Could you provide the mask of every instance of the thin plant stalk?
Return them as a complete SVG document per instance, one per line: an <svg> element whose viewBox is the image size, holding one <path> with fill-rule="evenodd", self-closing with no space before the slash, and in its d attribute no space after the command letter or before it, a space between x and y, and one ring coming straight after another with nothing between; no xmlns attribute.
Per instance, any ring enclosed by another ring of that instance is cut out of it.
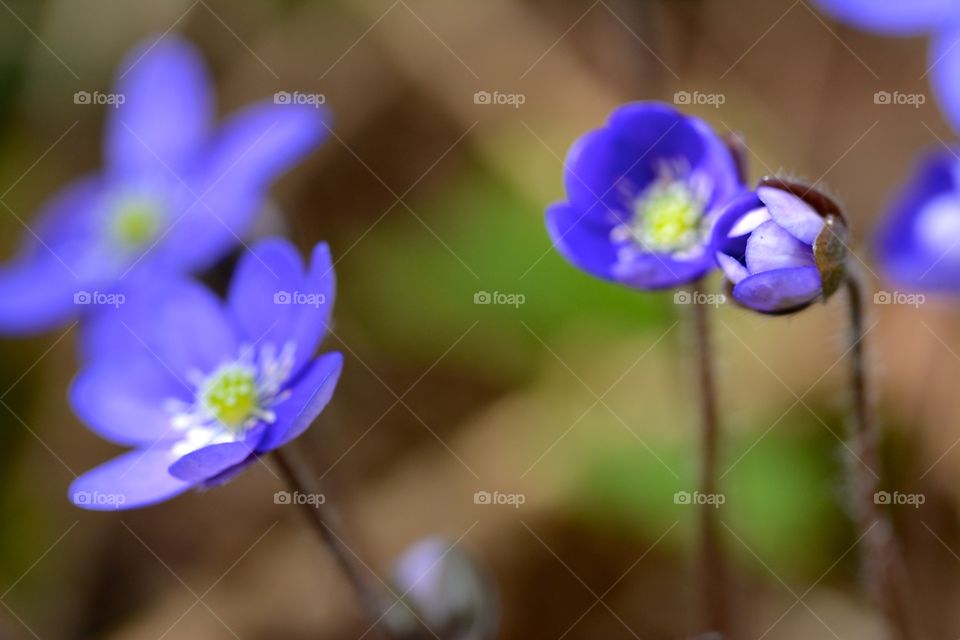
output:
<svg viewBox="0 0 960 640"><path fill-rule="evenodd" d="M859 535L863 538L864 551L862 555L864 578L873 595L879 602L893 635L899 640L917 640L917 624L912 617L908 600L908 578L904 560L890 520L875 498L880 489L879 471L880 467L879 447L881 435L876 416L870 401L869 377L865 359L865 333L864 288L861 275L849 265L846 283L849 303L851 379L854 403L853 422L850 446L855 455L849 457L847 470L853 493L853 511Z"/></svg>
<svg viewBox="0 0 960 640"><path fill-rule="evenodd" d="M340 530L339 518L335 511L325 500L296 501L311 524L323 544L329 551L352 587L359 602L372 627L384 622L390 609L387 591L369 579L369 571L346 544ZM315 475L290 446L273 452L274 461L283 478L292 491L315 496L323 495L321 486ZM395 639L395 634L381 631L383 636Z"/></svg>
<svg viewBox="0 0 960 640"><path fill-rule="evenodd" d="M713 496L719 493L718 464L720 431L718 417L713 354L708 308L702 299L703 280L693 288L691 311L695 339L700 418L699 445L699 491L706 496ZM725 564L719 533L719 514L714 505L706 503L699 505L698 542L700 595L702 614L702 623L709 630L726 634L730 628L729 595Z"/></svg>

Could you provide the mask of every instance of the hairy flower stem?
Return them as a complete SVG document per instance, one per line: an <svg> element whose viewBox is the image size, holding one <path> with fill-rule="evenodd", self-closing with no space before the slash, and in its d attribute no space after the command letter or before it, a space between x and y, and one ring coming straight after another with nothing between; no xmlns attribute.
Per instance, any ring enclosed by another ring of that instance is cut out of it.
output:
<svg viewBox="0 0 960 640"><path fill-rule="evenodd" d="M872 596L878 600L894 637L900 640L915 640L919 637L908 603L908 579L905 564L891 522L876 501L875 495L880 489L879 471L881 466L879 452L880 430L870 403L864 348L864 315L863 300L864 290L861 276L849 267L846 282L849 303L850 331L851 382L854 394L854 422L850 446L854 454L848 457L848 474L853 492L853 513L864 550L862 557L864 578Z"/></svg>
<svg viewBox="0 0 960 640"><path fill-rule="evenodd" d="M703 304L699 293L703 287L702 279L694 288L692 311L693 326L696 342L700 415L699 491L706 496L717 495L719 486L718 468L719 432L712 346L707 305ZM729 595L724 558L718 530L719 517L718 510L713 504L705 503L699 505L698 547L700 568L702 623L707 630L719 632L725 635L730 632Z"/></svg>
<svg viewBox="0 0 960 640"><path fill-rule="evenodd" d="M324 545L327 547L351 585L372 627L377 625L386 618L391 606L385 589L381 589L368 578L369 572L345 542L340 532L339 519L334 510L324 501L298 502ZM308 495L322 495L321 484L299 456L289 446L273 451L274 462L291 490ZM381 631L381 635L396 640L394 634Z"/></svg>

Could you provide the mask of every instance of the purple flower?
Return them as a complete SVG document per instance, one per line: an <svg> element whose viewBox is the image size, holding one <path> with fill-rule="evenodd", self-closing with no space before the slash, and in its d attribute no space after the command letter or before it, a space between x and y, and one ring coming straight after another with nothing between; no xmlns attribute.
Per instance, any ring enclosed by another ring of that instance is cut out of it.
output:
<svg viewBox="0 0 960 640"><path fill-rule="evenodd" d="M224 481L256 461L258 457L291 441L306 429L329 402L343 363L339 352L313 357L330 321L334 292L334 275L327 245L316 245L307 269L293 246L280 238L261 241L241 258L224 304L201 285L180 278L157 281L151 290L116 310L95 314L84 337L86 350L95 356L77 376L71 388L71 404L78 415L100 436L133 449L77 478L69 489L70 500L80 507L98 510L140 507L166 500L192 487L208 487Z"/></svg>
<svg viewBox="0 0 960 640"><path fill-rule="evenodd" d="M900 36L930 35L932 39L930 47L928 72L939 103L956 130L960 131L960 30L960 4L954 0L815 0L826 12L838 20L859 28L884 34Z"/></svg>
<svg viewBox="0 0 960 640"><path fill-rule="evenodd" d="M921 160L912 179L879 226L876 243L876 251L884 274L897 283L915 290L936 291L954 293L960 292L960 162L949 152L935 151Z"/></svg>
<svg viewBox="0 0 960 640"><path fill-rule="evenodd" d="M755 192L743 193L732 201L720 215L713 232L713 248L717 262L732 285L732 296L741 305L760 312L777 314L797 311L819 299L828 297L838 288L843 276L843 261L845 253L845 227L838 207L824 195L803 186L776 179L763 179Z"/></svg>
<svg viewBox="0 0 960 640"><path fill-rule="evenodd" d="M0 268L0 332L25 333L50 329L83 311L89 292L114 292L138 275L172 272L194 272L210 266L240 241L263 205L269 184L319 144L326 134L325 112L309 106L262 101L238 111L214 129L212 81L199 53L190 44L172 37L165 37L136 48L121 65L114 91L114 107L108 107L103 151L104 167L99 172L79 178L50 199L31 223L26 244L12 262Z"/></svg>
<svg viewBox="0 0 960 640"><path fill-rule="evenodd" d="M568 200L548 207L546 214L548 230L555 246L571 263L597 277L640 289L671 288L697 279L715 267L708 248L710 229L717 210L741 188L736 162L726 145L706 123L658 103L633 103L615 110L605 127L587 133L574 144L567 157L564 179Z"/></svg>
<svg viewBox="0 0 960 640"><path fill-rule="evenodd" d="M394 583L420 619L436 636L451 640L486 640L496 637L499 625L499 605L496 587L486 568L478 564L454 543L440 537L431 536L420 540L405 550L396 563L393 570ZM389 620L402 637L416 637L417 620L408 614L406 607L397 607Z"/></svg>

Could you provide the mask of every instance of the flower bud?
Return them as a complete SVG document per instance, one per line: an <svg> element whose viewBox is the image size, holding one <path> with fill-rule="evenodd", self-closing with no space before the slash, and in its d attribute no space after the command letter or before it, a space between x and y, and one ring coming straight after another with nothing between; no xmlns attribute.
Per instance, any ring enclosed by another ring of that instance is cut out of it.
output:
<svg viewBox="0 0 960 640"><path fill-rule="evenodd" d="M812 188L778 178L763 178L755 191L741 194L726 206L714 226L712 244L715 258L732 286L731 296L742 306L767 314L785 314L801 310L817 300L825 300L839 288L844 278L847 230L840 208L829 198Z"/></svg>
<svg viewBox="0 0 960 640"><path fill-rule="evenodd" d="M420 620L407 620L408 624L424 624L437 636L444 640L487 640L495 636L499 617L497 599L493 584L486 572L458 547L447 540L439 537L430 537L417 542L403 553L395 564L393 574L395 584L407 603L419 616ZM391 621L395 626L399 621L395 615Z"/></svg>

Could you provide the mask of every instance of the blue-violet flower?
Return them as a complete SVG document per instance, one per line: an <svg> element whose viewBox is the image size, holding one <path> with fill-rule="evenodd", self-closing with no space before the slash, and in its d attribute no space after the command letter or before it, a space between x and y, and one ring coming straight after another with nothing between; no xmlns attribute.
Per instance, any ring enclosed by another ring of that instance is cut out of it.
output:
<svg viewBox="0 0 960 640"><path fill-rule="evenodd" d="M313 356L329 325L334 293L334 278L329 251L325 244L316 245L307 268L293 246L283 239L262 240L241 258L224 304L204 287L181 277L157 282L150 292L115 310L92 316L90 329L84 335L87 353L96 354L76 377L71 389L71 403L75 411L99 436L134 449L78 477L70 487L69 498L80 507L97 510L141 507L173 497L190 488L217 485L302 433L329 402L343 364L340 353Z"/></svg>
<svg viewBox="0 0 960 640"><path fill-rule="evenodd" d="M960 294L960 163L951 152L937 150L928 154L918 164L915 174L879 225L876 241L876 251L879 263L885 275L895 282L911 289Z"/></svg>
<svg viewBox="0 0 960 640"><path fill-rule="evenodd" d="M316 147L326 135L325 111L306 105L263 101L238 111L215 130L211 125L213 111L212 80L199 53L188 43L170 35L137 47L121 65L105 127L102 171L79 178L51 198L42 208L19 255L0 269L0 333L26 333L47 330L91 308L92 295L113 292L141 277L170 272L195 272L213 264L244 237L263 204L269 184Z"/></svg>
<svg viewBox="0 0 960 640"><path fill-rule="evenodd" d="M800 310L818 299L825 299L834 293L841 283L844 275L844 266L846 229L839 208L826 196L801 185L769 177L761 181L756 191L743 193L730 202L720 215L713 232L713 248L717 262L732 285L732 296L742 306L765 313L788 313Z"/></svg>
<svg viewBox="0 0 960 640"><path fill-rule="evenodd" d="M704 122L659 103L628 103L614 112L605 127L587 133L574 144L567 157L564 178L568 201L549 206L546 213L547 227L554 245L571 263L597 277L640 289L671 288L697 279L715 267L709 248L710 231L718 209L741 189L736 160L721 138Z"/></svg>

